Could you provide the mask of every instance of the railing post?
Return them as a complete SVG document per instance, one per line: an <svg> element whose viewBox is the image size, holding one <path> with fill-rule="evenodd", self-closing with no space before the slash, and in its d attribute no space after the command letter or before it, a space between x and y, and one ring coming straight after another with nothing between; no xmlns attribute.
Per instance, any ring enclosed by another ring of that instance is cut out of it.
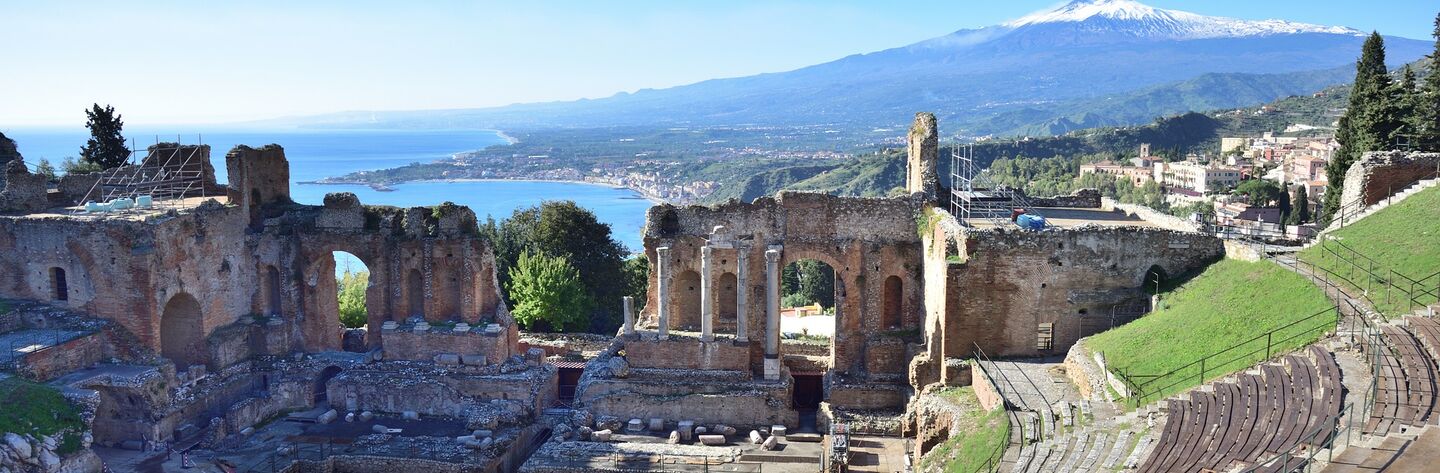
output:
<svg viewBox="0 0 1440 473"><path fill-rule="evenodd" d="M1271 357L1272 342L1272 337L1274 330L1266 333L1267 342L1266 351L1266 355L1265 360L1269 360Z"/></svg>
<svg viewBox="0 0 1440 473"><path fill-rule="evenodd" d="M1200 361L1200 377L1197 383L1204 385L1205 379L1206 365L1205 367L1206 358L1202 358Z"/></svg>

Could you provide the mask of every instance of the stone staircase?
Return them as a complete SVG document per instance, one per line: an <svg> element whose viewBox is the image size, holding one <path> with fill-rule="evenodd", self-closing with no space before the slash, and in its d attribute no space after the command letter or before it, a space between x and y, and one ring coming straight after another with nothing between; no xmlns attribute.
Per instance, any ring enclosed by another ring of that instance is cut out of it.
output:
<svg viewBox="0 0 1440 473"><path fill-rule="evenodd" d="M1056 418L1047 419L1048 415L1027 412L1026 439L1033 439L1038 428L1045 427L1047 434L1038 442L1010 448L999 471L1018 472L1083 472L1123 470L1134 466L1146 457L1154 445L1159 432L1151 433L1151 415L1144 409L1105 419L1095 420L1090 407L1090 400L1073 404L1063 401L1052 408Z"/></svg>
<svg viewBox="0 0 1440 473"><path fill-rule="evenodd" d="M1319 233L1322 235L1342 228L1341 224L1348 226L1405 199L1410 196L1436 186L1440 184L1440 177L1416 182L1408 187L1395 194L1365 208L1359 212L1347 215L1342 219L1337 219Z"/></svg>

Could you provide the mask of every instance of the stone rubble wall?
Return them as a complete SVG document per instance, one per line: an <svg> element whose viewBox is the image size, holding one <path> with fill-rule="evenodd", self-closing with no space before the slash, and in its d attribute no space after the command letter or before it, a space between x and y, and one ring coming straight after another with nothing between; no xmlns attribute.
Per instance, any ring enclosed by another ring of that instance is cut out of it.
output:
<svg viewBox="0 0 1440 473"><path fill-rule="evenodd" d="M1123 204L1107 197L1103 199L1102 204L1098 207L1105 211L1120 211L1129 216L1135 217L1164 229L1183 232L1200 232L1200 226L1196 223L1187 219L1163 213L1145 206L1133 204Z"/></svg>
<svg viewBox="0 0 1440 473"><path fill-rule="evenodd" d="M1417 180L1435 178L1440 161L1440 153L1424 153L1397 151L1366 153L1352 164L1345 174L1341 197L1341 206L1357 205L1361 208L1377 203L1409 186Z"/></svg>
<svg viewBox="0 0 1440 473"><path fill-rule="evenodd" d="M14 160L0 166L0 175L4 176L0 181L0 214L9 213L26 213L42 211L49 206L48 192L46 178L42 175L30 173L21 160Z"/></svg>
<svg viewBox="0 0 1440 473"><path fill-rule="evenodd" d="M1084 188L1086 189L1078 189L1067 195L1048 197L1026 197L1026 199L1032 206L1039 207L1089 208L1102 208L1102 194L1096 189Z"/></svg>

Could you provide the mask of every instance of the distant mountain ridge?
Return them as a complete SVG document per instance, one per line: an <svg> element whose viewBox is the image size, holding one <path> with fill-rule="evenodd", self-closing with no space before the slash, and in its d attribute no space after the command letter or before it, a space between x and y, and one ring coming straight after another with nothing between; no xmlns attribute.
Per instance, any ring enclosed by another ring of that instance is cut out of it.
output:
<svg viewBox="0 0 1440 473"><path fill-rule="evenodd" d="M935 111L946 134L981 135L1050 134L1092 126L1143 123L1155 117L1193 110L1245 106L1311 90L1346 79L1342 68L1352 66L1365 36L1355 29L1272 20L1244 20L1153 8L1131 0L1084 0L1028 15L1007 23L974 30L965 30L902 47L852 56L791 71L708 81L660 90L649 89L593 100L524 104L496 108L414 112L354 112L292 120L286 123L309 126L536 128L635 125L692 126L754 124L783 126L824 124L855 130L901 126L918 110ZM1388 58L1396 65L1417 59L1430 50L1430 42L1387 37Z"/></svg>

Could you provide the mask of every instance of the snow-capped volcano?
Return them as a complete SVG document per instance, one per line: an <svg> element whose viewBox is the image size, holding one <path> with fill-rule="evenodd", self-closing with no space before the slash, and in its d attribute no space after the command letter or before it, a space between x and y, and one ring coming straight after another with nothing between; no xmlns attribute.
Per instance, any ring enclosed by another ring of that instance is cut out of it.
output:
<svg viewBox="0 0 1440 473"><path fill-rule="evenodd" d="M1076 24L1091 32L1102 31L1140 38L1179 40L1309 33L1361 35L1360 31L1344 27L1318 25L1280 20L1253 20L1201 15L1188 12L1155 8L1132 0L1077 0L1050 10L1040 11L1006 23L1002 26L1013 28L1050 24Z"/></svg>

